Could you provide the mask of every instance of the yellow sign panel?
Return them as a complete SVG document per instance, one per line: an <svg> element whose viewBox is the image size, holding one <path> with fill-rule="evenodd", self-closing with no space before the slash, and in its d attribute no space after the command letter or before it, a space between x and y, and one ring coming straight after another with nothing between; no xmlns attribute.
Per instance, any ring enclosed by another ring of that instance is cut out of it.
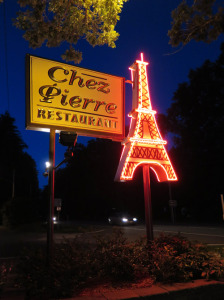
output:
<svg viewBox="0 0 224 300"><path fill-rule="evenodd" d="M27 114L26 127L29 129L35 129L40 130L53 128L59 131L63 130L74 131L78 134L89 136L108 138L118 141L124 140L124 78L78 67L28 55L27 58L27 81L28 85L27 106Z"/></svg>

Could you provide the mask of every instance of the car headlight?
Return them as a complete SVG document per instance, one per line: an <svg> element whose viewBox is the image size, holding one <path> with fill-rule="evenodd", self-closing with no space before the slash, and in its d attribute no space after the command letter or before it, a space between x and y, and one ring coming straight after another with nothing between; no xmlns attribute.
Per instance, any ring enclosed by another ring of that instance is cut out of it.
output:
<svg viewBox="0 0 224 300"><path fill-rule="evenodd" d="M127 222L129 220L126 218L122 218L122 222Z"/></svg>
<svg viewBox="0 0 224 300"><path fill-rule="evenodd" d="M136 222L137 220L137 218L133 218L133 221Z"/></svg>

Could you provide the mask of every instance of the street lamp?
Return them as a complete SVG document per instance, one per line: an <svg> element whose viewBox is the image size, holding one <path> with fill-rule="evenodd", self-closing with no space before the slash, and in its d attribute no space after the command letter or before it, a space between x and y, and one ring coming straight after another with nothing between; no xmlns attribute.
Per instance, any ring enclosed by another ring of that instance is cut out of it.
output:
<svg viewBox="0 0 224 300"><path fill-rule="evenodd" d="M45 172L43 174L44 178L45 177L49 176L49 169L51 165L49 161L45 162Z"/></svg>
<svg viewBox="0 0 224 300"><path fill-rule="evenodd" d="M47 245L47 265L50 265L53 252L53 237L54 231L53 226L54 206L54 180L55 170L61 165L65 162L71 157L73 156L74 147L76 143L77 139L77 135L76 133L64 132L60 132L59 140L62 145L68 146L67 155L63 161L56 166L55 165L55 130L51 129L50 132L49 156L49 162L46 162L46 167L45 176L48 176L49 198L49 217L48 222Z"/></svg>

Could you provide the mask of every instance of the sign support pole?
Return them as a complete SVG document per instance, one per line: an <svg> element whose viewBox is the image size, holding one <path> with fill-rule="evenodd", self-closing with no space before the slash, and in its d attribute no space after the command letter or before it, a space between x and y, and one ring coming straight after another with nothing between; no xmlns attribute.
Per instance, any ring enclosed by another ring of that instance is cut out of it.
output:
<svg viewBox="0 0 224 300"><path fill-rule="evenodd" d="M170 182L168 182L169 190L169 197L170 203L169 201L170 205L171 217L172 224L176 223L175 222L174 208L174 204L170 201L172 201L171 186Z"/></svg>
<svg viewBox="0 0 224 300"><path fill-rule="evenodd" d="M143 177L144 191L145 209L145 219L146 225L147 241L148 243L153 240L153 229L152 216L151 197L150 177L150 172L149 168L150 168L148 164L144 164L146 165L143 165Z"/></svg>
<svg viewBox="0 0 224 300"><path fill-rule="evenodd" d="M224 220L224 203L223 194L220 195L221 197L222 210L223 214L223 222Z"/></svg>
<svg viewBox="0 0 224 300"><path fill-rule="evenodd" d="M47 264L50 265L52 256L53 254L53 244L54 226L53 222L54 210L54 187L55 159L55 131L54 129L50 129L50 133L49 154L49 160L50 164L49 171L48 183L49 193L49 217L48 222L47 243Z"/></svg>

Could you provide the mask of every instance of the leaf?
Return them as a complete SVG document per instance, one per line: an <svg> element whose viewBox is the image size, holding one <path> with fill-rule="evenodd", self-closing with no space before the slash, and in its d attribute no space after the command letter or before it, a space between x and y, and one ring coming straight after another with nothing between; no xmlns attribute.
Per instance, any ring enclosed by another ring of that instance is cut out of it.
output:
<svg viewBox="0 0 224 300"><path fill-rule="evenodd" d="M94 46L107 44L110 47L114 48L119 35L114 29L120 17L119 14L122 12L123 4L129 0L89 0L83 1L79 0L73 1L51 1L53 0L40 1L20 0L19 3L23 10L18 13L18 17L14 21L14 25L25 32L24 37L32 48L37 48L42 46L46 42L47 47L56 47L65 42L74 45L81 39L85 39L90 45ZM67 61L73 61L76 63L80 63L82 59L82 53L71 48L62 55L63 59Z"/></svg>
<svg viewBox="0 0 224 300"><path fill-rule="evenodd" d="M207 273L206 272L202 272L201 275L203 278L206 277Z"/></svg>
<svg viewBox="0 0 224 300"><path fill-rule="evenodd" d="M181 44L185 45L193 39L197 41L202 41L208 43L216 40L223 32L223 23L224 9L219 5L217 0L210 0L212 1L204 0L196 0L191 2L191 5L187 3L187 1L183 0L179 5L172 13L172 28L168 32L170 39L169 43L173 46L177 46Z"/></svg>

